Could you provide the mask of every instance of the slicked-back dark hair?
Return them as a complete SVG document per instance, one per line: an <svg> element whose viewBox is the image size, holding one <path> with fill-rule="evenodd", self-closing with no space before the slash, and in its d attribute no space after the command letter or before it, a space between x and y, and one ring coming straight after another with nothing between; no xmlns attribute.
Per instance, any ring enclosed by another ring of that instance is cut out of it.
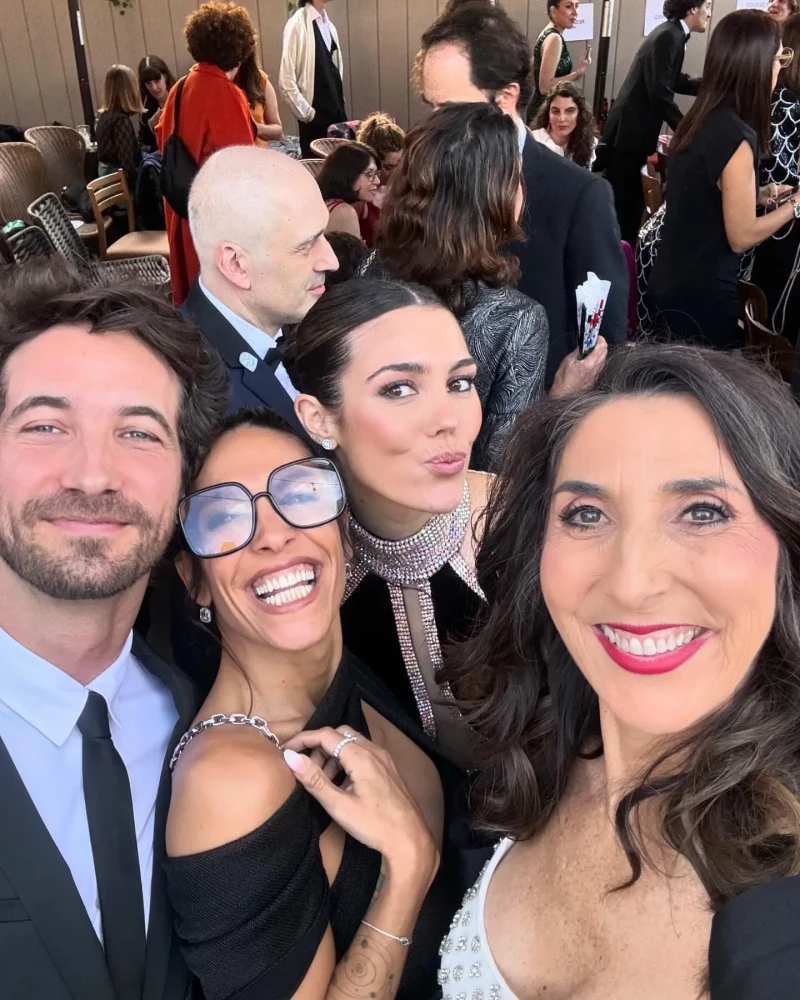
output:
<svg viewBox="0 0 800 1000"><path fill-rule="evenodd" d="M474 786L474 803L483 828L517 839L533 837L554 817L578 758L602 751L598 698L560 637L543 600L540 565L555 479L565 448L581 422L604 403L635 396L684 398L703 409L736 468L757 511L778 538L780 548L775 621L749 673L727 703L679 735L618 804L615 829L632 869L628 886L639 878L644 863L652 861L638 826L638 805L656 802L662 839L691 863L716 910L751 886L800 872L800 412L785 384L745 358L686 346L622 348L609 356L592 389L564 398L547 398L518 417L486 513L476 572L488 603L473 639L458 649L443 675L460 695L467 722L477 732L481 767Z"/></svg>
<svg viewBox="0 0 800 1000"><path fill-rule="evenodd" d="M675 20L684 20L691 11L703 5L704 0L665 0L663 7L663 14L665 18Z"/></svg>
<svg viewBox="0 0 800 1000"><path fill-rule="evenodd" d="M534 91L530 43L521 29L502 7L493 5L483 0L467 0L445 11L423 35L415 75L419 77L420 61L431 48L443 44L460 45L469 59L472 83L493 101L498 93L513 82L519 84L518 112L524 116Z"/></svg>
<svg viewBox="0 0 800 1000"><path fill-rule="evenodd" d="M193 477L210 440L225 416L228 394L228 377L224 364L199 331L193 326L157 291L135 284L90 285L76 270L59 258L48 258L45 262L37 261L9 270L0 281L0 412L4 411L6 398L5 370L9 359L17 349L55 326L65 324L88 325L92 333L126 332L137 338L172 370L182 389L178 425L184 485Z"/></svg>
<svg viewBox="0 0 800 1000"><path fill-rule="evenodd" d="M382 279L360 278L337 285L326 291L301 322L285 339L283 362L294 386L302 393L313 395L328 409L337 410L342 404L341 383L342 376L350 361L350 340L354 331L369 322L396 310L411 306L432 306L444 309L443 303L427 288Z"/></svg>

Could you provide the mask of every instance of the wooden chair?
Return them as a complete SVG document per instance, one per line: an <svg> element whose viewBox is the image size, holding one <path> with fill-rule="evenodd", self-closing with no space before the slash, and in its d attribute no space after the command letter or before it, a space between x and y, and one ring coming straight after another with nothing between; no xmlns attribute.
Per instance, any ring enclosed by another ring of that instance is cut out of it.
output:
<svg viewBox="0 0 800 1000"><path fill-rule="evenodd" d="M135 216L133 202L126 180L124 172L121 170L93 180L87 185L87 189L98 229L98 244L100 259L105 260L115 260L157 255L169 258L169 246L166 231L136 231ZM126 208L129 232L109 245L106 237L105 224L106 214L122 203Z"/></svg>
<svg viewBox="0 0 800 1000"><path fill-rule="evenodd" d="M755 300L748 300L745 306L745 318L744 322L746 347L748 352L759 356L779 372L784 381L791 384L794 361L794 349L789 341L775 334L755 318L754 307Z"/></svg>
<svg viewBox="0 0 800 1000"><path fill-rule="evenodd" d="M342 138L323 138L312 141L309 147L316 157L324 159L340 146L350 143L350 140Z"/></svg>
<svg viewBox="0 0 800 1000"><path fill-rule="evenodd" d="M44 160L46 190L59 194L70 184L85 185L85 167L86 145L82 136L74 129L63 126L41 126L28 129L25 133L25 139L41 152Z"/></svg>
<svg viewBox="0 0 800 1000"><path fill-rule="evenodd" d="M645 211L643 222L652 217L662 205L662 195L661 186L659 180L651 174L649 167L646 163L642 168L641 173L641 179L645 203Z"/></svg>
<svg viewBox="0 0 800 1000"><path fill-rule="evenodd" d="M305 168L316 178L318 178L325 163L325 158L319 159L305 159L300 161Z"/></svg>
<svg viewBox="0 0 800 1000"><path fill-rule="evenodd" d="M766 325L769 319L768 303L765 294L762 289L751 281L740 279L739 284L739 315L742 325L746 325L746 307L748 303L752 303L752 316L759 324Z"/></svg>

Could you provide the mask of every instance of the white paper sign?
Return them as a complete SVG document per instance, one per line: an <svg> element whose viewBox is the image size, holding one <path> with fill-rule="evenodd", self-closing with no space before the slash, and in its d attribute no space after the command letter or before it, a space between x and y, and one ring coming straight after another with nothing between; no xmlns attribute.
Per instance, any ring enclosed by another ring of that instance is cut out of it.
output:
<svg viewBox="0 0 800 1000"><path fill-rule="evenodd" d="M770 0L737 0L736 5L736 9L754 9L766 11L769 1Z"/></svg>
<svg viewBox="0 0 800 1000"><path fill-rule="evenodd" d="M645 8L644 35L646 36L665 20L663 12L664 0L646 0Z"/></svg>
<svg viewBox="0 0 800 1000"><path fill-rule="evenodd" d="M574 26L563 31L562 35L565 42L591 41L594 37L594 16L593 18L594 7L592 3L580 3L578 10L578 16Z"/></svg>

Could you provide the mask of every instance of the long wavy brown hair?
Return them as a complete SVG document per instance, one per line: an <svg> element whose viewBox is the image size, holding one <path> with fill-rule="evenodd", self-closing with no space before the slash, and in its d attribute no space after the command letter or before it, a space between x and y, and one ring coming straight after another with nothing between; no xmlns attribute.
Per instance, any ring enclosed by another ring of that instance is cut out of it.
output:
<svg viewBox="0 0 800 1000"><path fill-rule="evenodd" d="M591 166L597 132L595 120L583 94L574 84L567 83L554 86L539 109L533 125L534 129L544 129L549 132L551 103L557 98L565 98L571 100L577 106L577 119L575 129L569 137L566 151L569 157L578 165L587 168Z"/></svg>
<svg viewBox="0 0 800 1000"><path fill-rule="evenodd" d="M538 834L553 817L578 759L602 753L598 698L566 648L544 604L540 575L540 563L555 477L565 448L579 423L599 406L620 397L666 395L694 400L706 413L733 461L758 512L779 538L780 550L775 622L747 677L726 704L674 738L616 807L616 831L632 871L623 889L637 881L646 863L656 868L639 827L640 805L655 805L662 839L691 863L716 910L749 887L800 872L800 414L787 388L749 360L689 346L619 348L608 360L592 389L566 398L547 398L518 417L486 514L476 573L489 603L473 639L458 649L444 672L479 739L479 764L473 803L483 829L522 840Z"/></svg>
<svg viewBox="0 0 800 1000"><path fill-rule="evenodd" d="M264 76L255 47L248 57L241 64L233 82L242 90L247 98L249 107L252 111L257 104L266 104L266 94L264 82Z"/></svg>
<svg viewBox="0 0 800 1000"><path fill-rule="evenodd" d="M520 183L520 157L515 122L490 103L460 103L443 106L407 134L404 154L393 175L391 191L380 217L377 244L380 261L393 277L432 288L458 317L469 309L480 281L495 287L516 283L519 273L518 259L500 254L500 245L521 236L516 219L516 204Z"/></svg>

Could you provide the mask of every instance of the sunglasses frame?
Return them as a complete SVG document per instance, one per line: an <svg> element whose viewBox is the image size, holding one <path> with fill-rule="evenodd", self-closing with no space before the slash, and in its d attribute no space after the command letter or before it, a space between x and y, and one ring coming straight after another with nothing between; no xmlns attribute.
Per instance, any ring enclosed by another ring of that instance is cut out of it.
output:
<svg viewBox="0 0 800 1000"><path fill-rule="evenodd" d="M233 554L246 548L254 538L257 527L256 501L266 496L277 515L288 525L296 530L307 530L323 526L337 520L345 511L347 506L345 489L339 470L329 458L312 458L296 460L277 467L267 477L266 490L254 495L242 483L233 481L215 484L185 495L179 502L176 517L183 537L192 554L202 560L219 558ZM246 541L238 546L221 553L206 555L196 552L187 536L181 516L181 509L185 502L213 490L230 486L237 487L244 491L250 499L252 522L250 534ZM274 475L288 468L309 463L325 462L327 471L334 471L341 491L342 501L342 508L336 515L310 525L298 526L294 524L281 512L269 490L270 483Z"/></svg>

